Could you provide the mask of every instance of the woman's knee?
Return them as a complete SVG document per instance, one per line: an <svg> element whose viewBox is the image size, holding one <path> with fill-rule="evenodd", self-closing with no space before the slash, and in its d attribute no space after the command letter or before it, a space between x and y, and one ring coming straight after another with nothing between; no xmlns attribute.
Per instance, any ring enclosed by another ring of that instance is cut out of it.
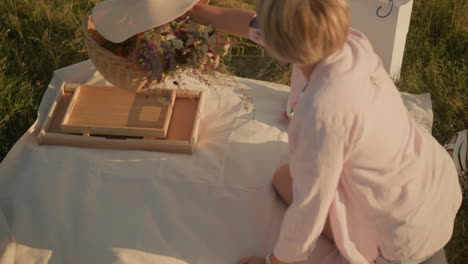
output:
<svg viewBox="0 0 468 264"><path fill-rule="evenodd" d="M274 174L273 178L273 182L272 182L275 188L276 188L285 184L287 184L288 181L291 181L289 171L289 164L283 164L283 165L277 168Z"/></svg>
<svg viewBox="0 0 468 264"><path fill-rule="evenodd" d="M284 201L289 205L292 201L293 196L292 191L292 179L289 170L289 164L284 164L277 169L273 177L273 181L272 182L275 189Z"/></svg>

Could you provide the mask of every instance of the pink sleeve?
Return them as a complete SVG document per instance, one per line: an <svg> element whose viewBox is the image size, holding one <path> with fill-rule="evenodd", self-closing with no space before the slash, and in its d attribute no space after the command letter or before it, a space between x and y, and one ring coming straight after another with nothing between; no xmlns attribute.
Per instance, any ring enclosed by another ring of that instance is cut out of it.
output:
<svg viewBox="0 0 468 264"><path fill-rule="evenodd" d="M283 219L281 230L273 253L279 260L287 262L294 262L306 260L323 230L333 198L336 192L343 166L344 144L344 136L336 129L327 122L319 120L311 121L309 117L297 116L293 119L289 130L290 144L290 170L293 180L293 202L288 209Z"/></svg>

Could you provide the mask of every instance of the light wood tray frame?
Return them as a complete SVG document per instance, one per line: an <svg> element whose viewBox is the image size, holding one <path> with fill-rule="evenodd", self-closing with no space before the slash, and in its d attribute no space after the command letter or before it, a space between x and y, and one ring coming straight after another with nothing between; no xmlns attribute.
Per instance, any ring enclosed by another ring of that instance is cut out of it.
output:
<svg viewBox="0 0 468 264"><path fill-rule="evenodd" d="M159 91L151 94L138 93L132 91L105 86L79 85L75 91L62 122L62 131L66 133L113 135L120 136L135 136L165 138L171 117L176 95L176 90L156 90ZM169 96L169 102L157 102L166 92ZM156 116L158 120L153 120ZM145 108L150 110L144 111ZM142 116L145 120L141 120Z"/></svg>
<svg viewBox="0 0 468 264"><path fill-rule="evenodd" d="M61 129L61 124L73 94L80 84L64 83L58 92L38 135L39 144L48 145L57 145L78 147L133 150L140 150L166 152L185 153L190 154L195 151L198 138L199 127L204 101L204 92L191 90L180 89L176 90L176 96L171 121L168 128L167 137L164 139L154 137L110 136L87 134L72 134L66 133Z"/></svg>

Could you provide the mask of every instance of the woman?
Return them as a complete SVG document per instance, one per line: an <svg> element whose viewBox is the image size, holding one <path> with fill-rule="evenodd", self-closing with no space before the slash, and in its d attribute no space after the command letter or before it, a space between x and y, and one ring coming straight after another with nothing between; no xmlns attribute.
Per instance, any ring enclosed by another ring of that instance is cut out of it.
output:
<svg viewBox="0 0 468 264"><path fill-rule="evenodd" d="M257 5L259 30L254 29L256 15L252 10L228 9L199 4L188 12L195 21L238 36L247 37L263 45L275 58L294 65L290 106L295 110L289 127L290 161L275 172L273 183L275 188L289 206L284 218L278 240L271 254L265 257L248 257L238 263L245 264L270 263L276 264L293 263L308 259L315 263L421 263L440 251L451 237L456 214L461 204L461 193L455 166L447 152L429 133L412 119L404 105L397 89L389 77L366 37L361 33L349 27L347 4L342 0L261 0ZM319 252L325 236L334 241L336 249L325 257Z"/></svg>

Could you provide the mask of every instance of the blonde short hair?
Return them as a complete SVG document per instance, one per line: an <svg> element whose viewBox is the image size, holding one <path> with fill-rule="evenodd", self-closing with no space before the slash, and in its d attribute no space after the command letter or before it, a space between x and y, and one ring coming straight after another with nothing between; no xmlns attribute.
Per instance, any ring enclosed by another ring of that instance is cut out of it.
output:
<svg viewBox="0 0 468 264"><path fill-rule="evenodd" d="M257 0L257 11L260 27L260 31L263 36L266 48L272 55L280 60L291 63L302 64L314 64L342 48L347 38L349 30L348 5L342 0Z"/></svg>

